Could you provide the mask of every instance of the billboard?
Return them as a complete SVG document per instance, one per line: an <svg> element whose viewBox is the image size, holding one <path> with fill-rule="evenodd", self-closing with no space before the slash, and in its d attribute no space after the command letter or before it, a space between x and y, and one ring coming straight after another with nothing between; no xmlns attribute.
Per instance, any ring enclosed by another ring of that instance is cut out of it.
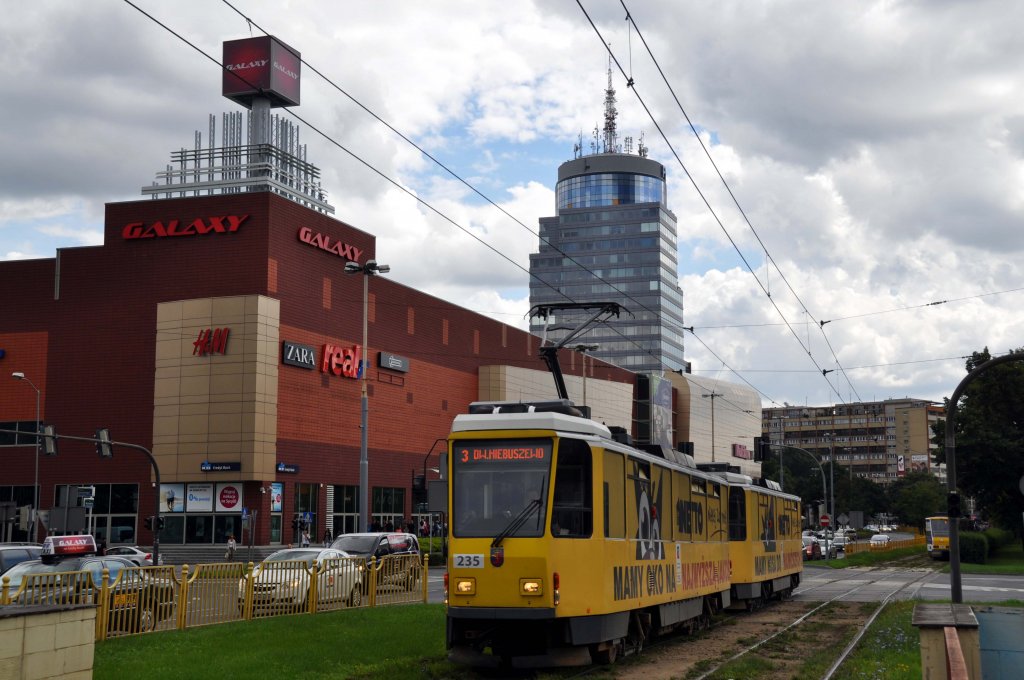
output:
<svg viewBox="0 0 1024 680"><path fill-rule="evenodd" d="M300 53L270 35L223 42L222 95L250 109L253 99L259 96L270 99L272 107L294 106L300 104L300 86L301 58Z"/></svg>
<svg viewBox="0 0 1024 680"><path fill-rule="evenodd" d="M283 508L283 483L277 482L273 482L271 485L271 512L282 512Z"/></svg>
<svg viewBox="0 0 1024 680"><path fill-rule="evenodd" d="M927 472L929 468L928 461L929 456L925 454L911 454L911 472Z"/></svg>
<svg viewBox="0 0 1024 680"><path fill-rule="evenodd" d="M215 499L217 512L241 512L243 502L242 483L217 483L216 488Z"/></svg>
<svg viewBox="0 0 1024 680"><path fill-rule="evenodd" d="M213 511L213 484L209 483L187 484L187 510L191 512Z"/></svg>
<svg viewBox="0 0 1024 680"><path fill-rule="evenodd" d="M161 511L165 513L183 513L185 510L185 484L178 483L174 484L160 484Z"/></svg>

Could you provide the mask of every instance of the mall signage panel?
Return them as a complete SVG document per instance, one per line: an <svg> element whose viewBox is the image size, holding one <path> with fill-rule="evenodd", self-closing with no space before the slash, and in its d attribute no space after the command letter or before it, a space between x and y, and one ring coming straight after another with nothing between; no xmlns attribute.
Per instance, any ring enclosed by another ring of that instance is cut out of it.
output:
<svg viewBox="0 0 1024 680"><path fill-rule="evenodd" d="M283 483L275 482L271 484L271 512L283 512Z"/></svg>
<svg viewBox="0 0 1024 680"><path fill-rule="evenodd" d="M290 464L278 462L276 470L280 473L299 473L299 466L294 464Z"/></svg>
<svg viewBox="0 0 1024 680"><path fill-rule="evenodd" d="M186 497L187 501L186 510L190 512L211 512L213 509L213 484L209 483L199 483L195 484L188 484Z"/></svg>
<svg viewBox="0 0 1024 680"><path fill-rule="evenodd" d="M361 345L355 345L344 347L331 344L325 344L322 349L321 372L343 377L355 379L360 377L361 354Z"/></svg>
<svg viewBox="0 0 1024 680"><path fill-rule="evenodd" d="M201 472L236 472L241 470L241 462L216 462L204 461L201 465Z"/></svg>
<svg viewBox="0 0 1024 680"><path fill-rule="evenodd" d="M315 348L312 346L304 345L287 341L283 341L282 346L282 363L311 370L315 370L316 364Z"/></svg>
<svg viewBox="0 0 1024 680"><path fill-rule="evenodd" d="M226 354L226 349L230 328L223 328L211 329L209 328L200 330L196 339L193 344L194 346L193 355L204 356L210 354Z"/></svg>
<svg viewBox="0 0 1024 680"><path fill-rule="evenodd" d="M243 505L243 489L240 483L230 482L232 483L219 483L216 485L215 502L217 512L240 512Z"/></svg>
<svg viewBox="0 0 1024 680"><path fill-rule="evenodd" d="M183 513L185 510L185 484L161 484L160 489L160 496L162 500L162 512L169 513Z"/></svg>
<svg viewBox="0 0 1024 680"><path fill-rule="evenodd" d="M122 228L122 236L125 240L201 236L211 234L221 234L237 232L242 224L248 219L249 215L229 215L225 216L212 216L195 218L160 220L151 223L145 222L129 222Z"/></svg>
<svg viewBox="0 0 1024 680"><path fill-rule="evenodd" d="M738 444L734 443L732 446L732 456L735 458L750 460L752 457L750 450L746 446L742 444Z"/></svg>
<svg viewBox="0 0 1024 680"><path fill-rule="evenodd" d="M409 371L409 359L405 357L386 352L380 352L378 355L378 366L382 368L405 373Z"/></svg>
<svg viewBox="0 0 1024 680"><path fill-rule="evenodd" d="M307 227L301 227L298 232L298 239L303 243L340 257L346 262L359 262L363 252L361 249L319 232L315 232Z"/></svg>
<svg viewBox="0 0 1024 680"><path fill-rule="evenodd" d="M300 88L301 60L300 53L272 36L261 36L223 42L223 58L222 95L250 108L252 99L257 96L269 98L273 107L300 105Z"/></svg>

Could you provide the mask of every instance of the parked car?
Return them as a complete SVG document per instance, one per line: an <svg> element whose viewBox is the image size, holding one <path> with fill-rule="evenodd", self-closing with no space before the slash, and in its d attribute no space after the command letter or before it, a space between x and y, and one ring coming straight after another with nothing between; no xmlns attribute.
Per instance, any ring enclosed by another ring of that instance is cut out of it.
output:
<svg viewBox="0 0 1024 680"><path fill-rule="evenodd" d="M864 526L864 530L870 532L875 533L879 532L880 528L877 524L869 524Z"/></svg>
<svg viewBox="0 0 1024 680"><path fill-rule="evenodd" d="M416 585L421 569L420 551L417 537L413 534L401 532L372 532L344 534L334 540L331 547L345 552L353 556L362 557L368 566L372 558L377 558L377 586L400 586L410 590ZM396 556L405 558L399 561L384 559Z"/></svg>
<svg viewBox="0 0 1024 680"><path fill-rule="evenodd" d="M153 566L152 556L152 552L144 550L136 546L116 546L107 548L104 554L109 555L125 557L131 561L137 566ZM163 565L163 556L159 556L159 565Z"/></svg>
<svg viewBox="0 0 1024 680"><path fill-rule="evenodd" d="M816 537L812 536L802 536L803 546L803 560L812 560L821 559L823 558L821 545Z"/></svg>
<svg viewBox="0 0 1024 680"><path fill-rule="evenodd" d="M40 604L65 604L98 603L104 568L108 571L110 591L108 631L145 632L153 630L159 622L170 618L174 612L175 586L171 580L150 575L122 556L99 556L94 538L90 535L48 536L43 545L40 559L21 562L3 574L10 579L9 593L12 603L19 605Z"/></svg>
<svg viewBox="0 0 1024 680"><path fill-rule="evenodd" d="M889 544L892 538L886 534L876 534L870 537L870 544L872 547L879 546L885 546Z"/></svg>
<svg viewBox="0 0 1024 680"><path fill-rule="evenodd" d="M40 559L42 548L42 544L26 543L0 543L0 574L4 573L17 564L29 560Z"/></svg>
<svg viewBox="0 0 1024 680"><path fill-rule="evenodd" d="M309 601L312 570L315 564L317 569L317 604L343 603L355 607L362 603L363 583L363 572L362 565L345 552L331 548L293 548L276 551L253 568L253 611L284 606L299 610ZM244 606L248 578L242 577L238 585L238 602L240 610Z"/></svg>

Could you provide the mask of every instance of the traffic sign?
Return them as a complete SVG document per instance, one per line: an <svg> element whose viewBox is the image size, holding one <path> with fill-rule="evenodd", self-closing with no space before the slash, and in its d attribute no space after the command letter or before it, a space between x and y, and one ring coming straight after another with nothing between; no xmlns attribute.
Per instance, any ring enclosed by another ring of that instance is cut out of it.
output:
<svg viewBox="0 0 1024 680"><path fill-rule="evenodd" d="M822 514L820 518L820 525L823 527L828 527L830 524L830 517L827 515Z"/></svg>

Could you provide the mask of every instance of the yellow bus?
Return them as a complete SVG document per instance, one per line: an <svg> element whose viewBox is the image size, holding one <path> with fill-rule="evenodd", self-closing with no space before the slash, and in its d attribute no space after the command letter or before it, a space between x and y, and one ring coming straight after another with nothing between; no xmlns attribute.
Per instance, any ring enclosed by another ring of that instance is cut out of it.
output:
<svg viewBox="0 0 1024 680"><path fill-rule="evenodd" d="M929 555L934 559L948 559L949 555L949 519L945 516L934 516L925 519L925 527L926 545Z"/></svg>

